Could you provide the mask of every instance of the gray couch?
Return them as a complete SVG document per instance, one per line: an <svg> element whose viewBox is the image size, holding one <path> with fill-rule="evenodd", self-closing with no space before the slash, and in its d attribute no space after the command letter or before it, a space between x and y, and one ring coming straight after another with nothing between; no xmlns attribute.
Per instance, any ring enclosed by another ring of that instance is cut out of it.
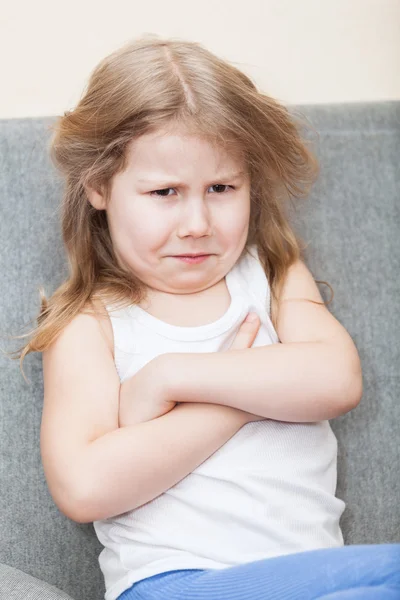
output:
<svg viewBox="0 0 400 600"><path fill-rule="evenodd" d="M316 279L326 280L334 287L335 297L329 308L350 333L356 343L363 364L364 392L360 405L353 411L331 422L339 443L337 495L346 501L347 507L341 522L346 544L400 542L400 536L400 240L400 101L362 104L308 106L299 107L319 133L317 144L321 173L308 201L291 216L298 231L308 243L307 262ZM41 464L39 438L43 393L41 353L27 356L24 366L30 385L22 378L18 363L0 354L0 598L10 600L72 598L76 600L100 600L104 594L104 585L97 558L101 548L91 524L77 524L60 513L48 492ZM47 156L48 128L54 117L4 120L0 122L0 267L1 283L0 332L2 349L9 351L18 348L21 341L9 342L8 335L26 333L39 308L38 286L43 285L50 295L68 274L60 236L58 214L62 185ZM327 286L319 285L325 301L331 296Z"/></svg>

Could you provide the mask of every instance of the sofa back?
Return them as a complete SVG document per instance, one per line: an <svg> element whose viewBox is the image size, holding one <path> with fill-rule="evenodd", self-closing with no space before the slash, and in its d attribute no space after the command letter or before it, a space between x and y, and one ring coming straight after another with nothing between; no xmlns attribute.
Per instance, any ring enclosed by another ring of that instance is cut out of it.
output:
<svg viewBox="0 0 400 600"><path fill-rule="evenodd" d="M322 167L320 176L309 197L292 215L295 228L307 243L307 263L316 279L329 281L336 295L328 308L350 333L359 351L363 367L364 393L360 405L350 413L331 421L339 446L337 495L348 504L341 522L346 544L400 541L400 417L400 330L399 317L400 279L400 184L399 167L400 145L400 102L293 107L305 115L319 134L315 147ZM102 548L95 535L92 524L78 524L65 517L56 507L48 491L41 463L39 439L43 396L41 353L34 353L25 358L24 369L30 384L23 379L18 362L0 354L0 560L61 588L77 600L97 600L103 596L104 585L98 562L98 555ZM48 296L63 282L68 272L60 231L59 210L63 183L48 159L49 128L55 117L0 120L0 270L2 289L0 300L0 332L2 349L9 351L18 348L25 340L10 343L7 336L27 333L39 312L39 286L43 285ZM320 284L320 290L325 300L330 298L330 289Z"/></svg>

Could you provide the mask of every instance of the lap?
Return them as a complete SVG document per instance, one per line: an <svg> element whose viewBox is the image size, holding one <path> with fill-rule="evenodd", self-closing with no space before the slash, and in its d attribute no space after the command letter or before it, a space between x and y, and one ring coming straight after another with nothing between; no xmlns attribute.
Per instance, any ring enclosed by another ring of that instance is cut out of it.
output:
<svg viewBox="0 0 400 600"><path fill-rule="evenodd" d="M347 600L360 598L393 600L400 597L400 544L375 544L373 545L352 545L335 548L322 549L280 556L242 564L222 569L190 570L172 571L150 577L135 584L120 596L118 600L151 600L155 599L172 600L241 600L308 600L320 598L332 600ZM370 590L364 596L360 595L362 588ZM374 595L374 588L381 588L375 590L382 595Z"/></svg>

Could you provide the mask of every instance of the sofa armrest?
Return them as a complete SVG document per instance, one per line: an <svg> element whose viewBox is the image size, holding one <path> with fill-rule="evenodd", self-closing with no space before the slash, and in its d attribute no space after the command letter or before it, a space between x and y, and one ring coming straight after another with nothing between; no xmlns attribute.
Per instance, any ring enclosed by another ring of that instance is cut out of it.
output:
<svg viewBox="0 0 400 600"><path fill-rule="evenodd" d="M0 562L0 599L9 600L73 600L69 595L50 584L44 581L38 579L18 569Z"/></svg>

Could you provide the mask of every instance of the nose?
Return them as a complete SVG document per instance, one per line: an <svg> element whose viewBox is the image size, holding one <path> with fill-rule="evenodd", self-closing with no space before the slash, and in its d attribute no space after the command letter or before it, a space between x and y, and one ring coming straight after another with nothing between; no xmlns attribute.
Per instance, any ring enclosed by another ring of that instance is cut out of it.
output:
<svg viewBox="0 0 400 600"><path fill-rule="evenodd" d="M211 235L211 217L209 208L206 203L202 198L192 198L182 203L181 210L179 217L178 236L182 238L187 236L200 237Z"/></svg>

